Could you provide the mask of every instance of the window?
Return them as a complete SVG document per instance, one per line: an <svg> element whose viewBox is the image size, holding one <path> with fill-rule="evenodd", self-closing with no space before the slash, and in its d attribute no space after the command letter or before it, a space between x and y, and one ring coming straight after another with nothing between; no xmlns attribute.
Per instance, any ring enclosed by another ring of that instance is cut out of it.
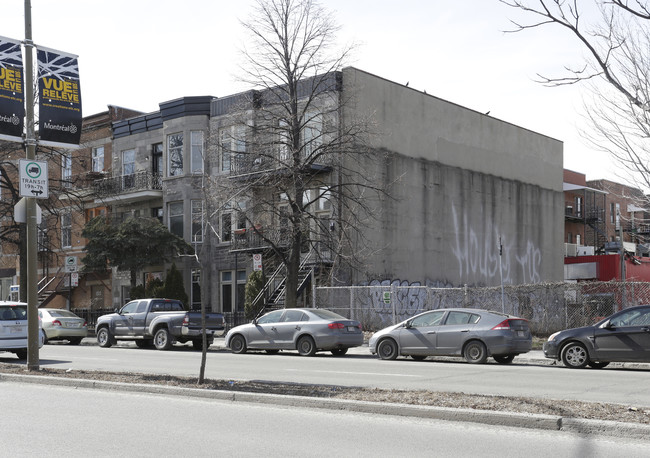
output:
<svg viewBox="0 0 650 458"><path fill-rule="evenodd" d="M581 234L576 234L576 244L579 245L581 244Z"/></svg>
<svg viewBox="0 0 650 458"><path fill-rule="evenodd" d="M291 144L289 126L287 122L283 120L279 120L278 123L277 139L276 140L277 144L278 158L280 162L285 162L289 160L289 153Z"/></svg>
<svg viewBox="0 0 650 458"><path fill-rule="evenodd" d="M615 222L616 212L616 208L614 203L610 203L610 223L614 224L613 223Z"/></svg>
<svg viewBox="0 0 650 458"><path fill-rule="evenodd" d="M265 315L258 320L258 324L275 323L279 322L283 312L282 310L278 310L269 313Z"/></svg>
<svg viewBox="0 0 650 458"><path fill-rule="evenodd" d="M233 283L233 277L235 277L235 271L221 271L221 291L222 311L225 313L236 311L243 311L244 309L246 274L246 270L238 270L236 273L236 289ZM276 322L284 311L283 310L280 310Z"/></svg>
<svg viewBox="0 0 650 458"><path fill-rule="evenodd" d="M427 313L419 316L413 319L410 323L411 327L421 327L441 325L440 324L445 311L435 311L433 312Z"/></svg>
<svg viewBox="0 0 650 458"><path fill-rule="evenodd" d="M221 216L221 223L220 227L221 231L221 242L230 242L232 234L232 213L223 213Z"/></svg>
<svg viewBox="0 0 650 458"><path fill-rule="evenodd" d="M72 219L71 213L66 213L61 216L61 244L62 248L66 248L71 247L71 243Z"/></svg>
<svg viewBox="0 0 650 458"><path fill-rule="evenodd" d="M168 176L172 177L175 176L179 176L183 174L183 134L181 133L169 135L167 139L168 159Z"/></svg>
<svg viewBox="0 0 650 458"><path fill-rule="evenodd" d="M194 310L200 309L201 305L201 289L200 285L201 269L192 269L191 273L192 277L191 297L190 301L191 305L191 309Z"/></svg>
<svg viewBox="0 0 650 458"><path fill-rule="evenodd" d="M162 224L163 222L163 208L161 207L156 207L151 209L151 215L153 218L157 218Z"/></svg>
<svg viewBox="0 0 650 458"><path fill-rule="evenodd" d="M134 185L135 161L135 149L127 150L122 152L122 165L123 187L125 189L132 188Z"/></svg>
<svg viewBox="0 0 650 458"><path fill-rule="evenodd" d="M71 185L72 165L72 161L70 153L62 154L62 169L61 173L62 185L64 187L70 187Z"/></svg>
<svg viewBox="0 0 650 458"><path fill-rule="evenodd" d="M582 217L582 197L578 196L575 199L576 212L576 216L581 217Z"/></svg>
<svg viewBox="0 0 650 458"><path fill-rule="evenodd" d="M570 232L568 232L567 235L567 243L573 243L573 234Z"/></svg>
<svg viewBox="0 0 650 458"><path fill-rule="evenodd" d="M99 146L101 147L96 147L92 149L92 172L102 172L104 169L104 146Z"/></svg>
<svg viewBox="0 0 650 458"><path fill-rule="evenodd" d="M282 318L282 322L289 322L308 321L308 317L307 316L304 312L297 310L287 310Z"/></svg>
<svg viewBox="0 0 650 458"><path fill-rule="evenodd" d="M322 114L314 112L305 112L305 122L303 132L304 155L308 156L317 152L318 147L322 144L322 135L323 125Z"/></svg>
<svg viewBox="0 0 650 458"><path fill-rule="evenodd" d="M203 201L199 200L191 200L192 234L192 243L203 243Z"/></svg>
<svg viewBox="0 0 650 458"><path fill-rule="evenodd" d="M241 162L243 156L246 151L246 126L238 125L220 130L221 168L221 170L226 172L237 170L238 161Z"/></svg>
<svg viewBox="0 0 650 458"><path fill-rule="evenodd" d="M163 165L162 161L163 155L163 143L156 143L152 145L152 173L155 175L161 175L163 171Z"/></svg>
<svg viewBox="0 0 650 458"><path fill-rule="evenodd" d="M450 312L446 320L445 325L475 324L479 321L480 317L479 315L469 313L465 312Z"/></svg>
<svg viewBox="0 0 650 458"><path fill-rule="evenodd" d="M173 202L168 204L169 226L169 230L171 233L183 238L184 234L183 213L183 202Z"/></svg>
<svg viewBox="0 0 650 458"><path fill-rule="evenodd" d="M203 131L193 131L190 133L191 137L191 173L202 174L204 165L203 158Z"/></svg>

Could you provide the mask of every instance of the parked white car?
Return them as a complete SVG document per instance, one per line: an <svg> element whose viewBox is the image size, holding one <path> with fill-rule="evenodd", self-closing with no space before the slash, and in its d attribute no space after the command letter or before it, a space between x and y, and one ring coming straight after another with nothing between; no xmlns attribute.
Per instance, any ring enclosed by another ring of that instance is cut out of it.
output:
<svg viewBox="0 0 650 458"><path fill-rule="evenodd" d="M27 303L22 302L0 301L0 351L13 352L20 359L27 359L28 334L27 307ZM39 349L43 344L43 335L39 319Z"/></svg>

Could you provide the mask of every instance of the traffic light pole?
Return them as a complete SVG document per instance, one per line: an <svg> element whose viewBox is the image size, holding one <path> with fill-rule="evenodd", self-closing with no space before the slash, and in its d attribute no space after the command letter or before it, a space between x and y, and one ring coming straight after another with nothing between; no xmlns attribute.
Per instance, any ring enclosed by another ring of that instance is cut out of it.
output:
<svg viewBox="0 0 650 458"><path fill-rule="evenodd" d="M27 283L28 323L28 352L27 367L29 371L39 371L39 344L38 305L37 276L37 215L35 197L26 197L27 249ZM26 136L25 140L26 150L26 159L31 160L35 159L36 144L35 131L34 100L33 45L32 35L31 0L25 0L25 84L26 106Z"/></svg>

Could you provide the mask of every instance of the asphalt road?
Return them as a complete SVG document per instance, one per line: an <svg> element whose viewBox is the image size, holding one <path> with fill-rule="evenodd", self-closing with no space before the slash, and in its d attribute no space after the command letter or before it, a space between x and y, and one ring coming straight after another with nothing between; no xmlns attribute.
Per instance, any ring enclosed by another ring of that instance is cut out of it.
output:
<svg viewBox="0 0 650 458"><path fill-rule="evenodd" d="M546 361L537 360L533 357L515 359L515 363L508 365L491 364L477 365L445 360L428 360L420 362L409 359L399 359L395 361L382 361L369 354L367 348L361 347L344 357L336 357L323 353L310 358L298 356L294 351L270 356L264 353L250 353L238 355L213 347L208 353L205 377L213 379L240 380L255 380L368 387L388 389L417 389L511 396L521 396L560 399L612 402L650 408L650 386L647 382L650 370L648 365L638 365L634 368L615 368L574 370L558 366L548 366ZM189 346L177 346L171 351L163 352L151 349L138 349L131 343L121 343L117 346L107 349L91 345L73 346L62 344L45 345L40 351L40 366L62 369L98 370L191 376L198 376L201 353L195 351ZM12 354L0 353L0 361L20 364Z"/></svg>
<svg viewBox="0 0 650 458"><path fill-rule="evenodd" d="M162 395L6 382L2 382L3 408L0 417L0 443L12 457L54 456L77 457L243 456L286 457L298 456L321 457L341 456L374 457L392 456L396 457L443 456L461 457L526 456L531 458L552 456L571 457L647 457L650 453L650 442L589 435L583 436L557 431L535 430L416 418L241 403Z"/></svg>

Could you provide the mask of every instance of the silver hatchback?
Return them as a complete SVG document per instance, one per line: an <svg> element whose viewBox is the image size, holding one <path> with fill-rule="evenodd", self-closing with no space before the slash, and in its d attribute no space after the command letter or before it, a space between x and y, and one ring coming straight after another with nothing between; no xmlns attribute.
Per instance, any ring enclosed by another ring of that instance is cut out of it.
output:
<svg viewBox="0 0 650 458"><path fill-rule="evenodd" d="M409 356L420 361L428 356L463 356L469 363L485 363L489 355L499 363L511 363L516 355L528 352L532 347L532 337L527 320L497 312L475 309L456 308L427 311L414 317L376 332L369 340L369 348L372 354L378 354L380 358L390 360L401 356Z"/></svg>

